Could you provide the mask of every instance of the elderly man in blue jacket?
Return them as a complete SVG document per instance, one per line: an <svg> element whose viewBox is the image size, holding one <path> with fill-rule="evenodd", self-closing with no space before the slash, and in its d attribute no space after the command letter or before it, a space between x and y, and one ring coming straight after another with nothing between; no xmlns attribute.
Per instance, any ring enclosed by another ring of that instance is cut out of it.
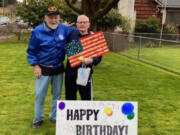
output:
<svg viewBox="0 0 180 135"><path fill-rule="evenodd" d="M64 68L63 62L65 58L64 44L65 46L67 36L73 31L77 30L75 29L59 23L60 15L59 17L59 12L56 8L52 6L47 9L45 13L44 22L35 28L32 32L32 33L27 51L27 58L30 65L34 66L35 84L35 100L34 115L33 128L39 128L42 123L43 123L44 113L44 102L47 92L49 84L53 85L52 86L52 91L51 89L52 96L51 111L49 115L49 118L51 122L55 123L56 121L56 108L57 100L59 100L60 99L62 84Z"/></svg>

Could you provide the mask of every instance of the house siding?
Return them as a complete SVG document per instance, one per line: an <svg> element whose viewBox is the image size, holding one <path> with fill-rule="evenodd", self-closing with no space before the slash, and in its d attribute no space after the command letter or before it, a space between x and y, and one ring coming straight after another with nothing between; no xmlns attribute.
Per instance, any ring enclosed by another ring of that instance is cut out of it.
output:
<svg viewBox="0 0 180 135"><path fill-rule="evenodd" d="M135 4L136 16L137 19L147 19L153 16L155 16L160 17L158 11L157 7L157 3L153 0L135 0Z"/></svg>

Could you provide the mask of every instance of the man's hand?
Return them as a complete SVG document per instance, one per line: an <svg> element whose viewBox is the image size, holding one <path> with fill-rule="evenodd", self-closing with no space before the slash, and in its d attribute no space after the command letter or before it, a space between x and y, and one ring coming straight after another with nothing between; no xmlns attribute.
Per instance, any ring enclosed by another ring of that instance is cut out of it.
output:
<svg viewBox="0 0 180 135"><path fill-rule="evenodd" d="M82 61L82 63L88 65L92 63L93 63L93 59L91 58L84 58Z"/></svg>
<svg viewBox="0 0 180 135"><path fill-rule="evenodd" d="M37 65L35 65L34 68L34 73L35 77L39 79L40 78L42 73L41 68Z"/></svg>

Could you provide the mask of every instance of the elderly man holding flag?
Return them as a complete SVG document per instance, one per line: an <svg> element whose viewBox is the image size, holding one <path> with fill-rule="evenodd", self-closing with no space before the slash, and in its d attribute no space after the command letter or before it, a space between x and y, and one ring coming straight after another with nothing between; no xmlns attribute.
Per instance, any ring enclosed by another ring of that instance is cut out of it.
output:
<svg viewBox="0 0 180 135"><path fill-rule="evenodd" d="M82 64L75 67L71 67L69 60L67 62L65 72L65 96L67 100L76 100L77 98L77 91L79 90L80 95L82 100L92 100L93 98L92 76L93 70L93 66L95 66L99 64L102 58L101 56L99 57L80 57L79 59L82 63ZM78 29L78 31L73 31L69 36L67 39L67 42L71 42L76 41L91 34L91 33L89 30L90 25L89 18L85 15L81 15L79 16L78 16L76 24ZM83 85L79 84L77 80L79 80L79 74L83 74L86 75L87 80L87 84ZM87 68L89 72L87 73L85 72ZM84 68L81 68L82 67Z"/></svg>

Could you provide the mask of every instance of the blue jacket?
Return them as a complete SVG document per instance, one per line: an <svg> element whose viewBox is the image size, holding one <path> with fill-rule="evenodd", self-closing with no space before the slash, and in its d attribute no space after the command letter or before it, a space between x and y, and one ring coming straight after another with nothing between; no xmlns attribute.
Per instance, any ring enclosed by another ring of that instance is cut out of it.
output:
<svg viewBox="0 0 180 135"><path fill-rule="evenodd" d="M59 24L56 30L52 30L47 27L45 23L42 23L33 30L32 33L27 51L27 59L30 65L34 66L35 65L41 65L53 68L54 69L58 68L62 63L64 61L65 57L64 45L66 44L66 39L70 33L74 30L77 30L74 28L72 28L62 24Z"/></svg>

